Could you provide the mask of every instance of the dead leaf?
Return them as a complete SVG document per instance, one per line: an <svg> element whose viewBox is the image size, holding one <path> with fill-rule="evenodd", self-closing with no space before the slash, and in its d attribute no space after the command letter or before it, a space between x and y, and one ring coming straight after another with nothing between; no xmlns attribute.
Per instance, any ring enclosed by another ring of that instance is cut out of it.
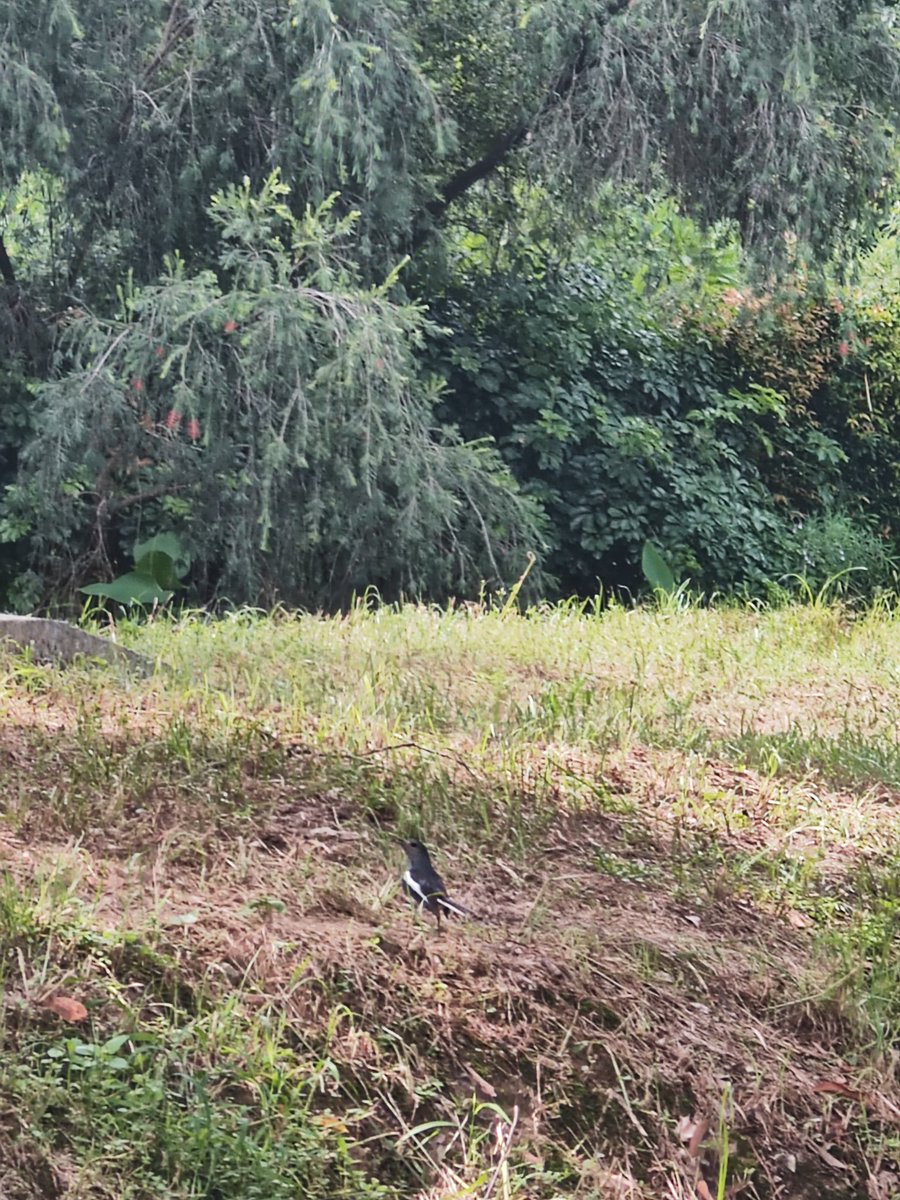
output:
<svg viewBox="0 0 900 1200"><path fill-rule="evenodd" d="M162 923L167 927L180 927L189 926L197 923L199 919L198 913L188 912L187 913L177 914L167 918Z"/></svg>
<svg viewBox="0 0 900 1200"><path fill-rule="evenodd" d="M804 914L794 909L789 909L786 914L788 922L792 927L799 930L809 928L813 923L811 919Z"/></svg>
<svg viewBox="0 0 900 1200"><path fill-rule="evenodd" d="M687 1144L687 1152L693 1158L697 1158L701 1144L709 1129L709 1122L704 1119L697 1120L683 1115L679 1120L676 1127L676 1131L681 1141Z"/></svg>
<svg viewBox="0 0 900 1200"><path fill-rule="evenodd" d="M700 927L701 923L700 917L694 914L685 914L683 919L687 922L698 928Z"/></svg>
<svg viewBox="0 0 900 1200"><path fill-rule="evenodd" d="M327 839L337 840L345 842L361 840L362 835L355 831L338 828L331 826L319 826L306 831L305 835L310 838L317 837Z"/></svg>
<svg viewBox="0 0 900 1200"><path fill-rule="evenodd" d="M692 1158L696 1158L699 1153L701 1145L709 1129L709 1122L705 1119L701 1119L696 1125L688 1146L688 1153Z"/></svg>
<svg viewBox="0 0 900 1200"><path fill-rule="evenodd" d="M347 1125L334 1115L326 1112L322 1114L316 1115L311 1118L312 1122L320 1127L332 1132L340 1134L345 1134L349 1131Z"/></svg>
<svg viewBox="0 0 900 1200"><path fill-rule="evenodd" d="M518 1158L530 1165L543 1169L545 1162L544 1158L526 1149L519 1148Z"/></svg>
<svg viewBox="0 0 900 1200"><path fill-rule="evenodd" d="M678 1119L676 1126L676 1131L677 1135L682 1142L689 1142L692 1136L695 1124L692 1118L687 1116L683 1116Z"/></svg>
<svg viewBox="0 0 900 1200"><path fill-rule="evenodd" d="M496 1089L473 1068L469 1064L464 1064L464 1068L466 1072L475 1084L482 1089L489 1099L496 1099L498 1095Z"/></svg>
<svg viewBox="0 0 900 1200"><path fill-rule="evenodd" d="M709 1188L702 1178L697 1181L696 1187L699 1200L714 1200Z"/></svg>
<svg viewBox="0 0 900 1200"><path fill-rule="evenodd" d="M831 1080L819 1080L813 1086L813 1091L822 1094L831 1094L836 1095L859 1102L862 1102L865 1098L864 1093L839 1081Z"/></svg>
<svg viewBox="0 0 900 1200"><path fill-rule="evenodd" d="M836 1158L828 1151L822 1147L814 1147L816 1152L828 1166L841 1171L846 1171L850 1169L847 1165Z"/></svg>
<svg viewBox="0 0 900 1200"><path fill-rule="evenodd" d="M88 1015L86 1007L80 1002L71 997L59 995L44 1001L43 1006L68 1022L77 1023L86 1019Z"/></svg>
<svg viewBox="0 0 900 1200"><path fill-rule="evenodd" d="M867 1190L870 1200L889 1200L897 1194L897 1187L900 1182L900 1178L892 1171L880 1171L876 1176L869 1176L867 1183Z"/></svg>

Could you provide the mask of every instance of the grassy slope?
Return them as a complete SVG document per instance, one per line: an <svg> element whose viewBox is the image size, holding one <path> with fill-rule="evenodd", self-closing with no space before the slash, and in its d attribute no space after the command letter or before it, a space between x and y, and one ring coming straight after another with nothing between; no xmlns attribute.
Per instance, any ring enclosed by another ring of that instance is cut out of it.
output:
<svg viewBox="0 0 900 1200"><path fill-rule="evenodd" d="M0 1064L0 1196L196 1197L272 1200L288 1197L677 1197L732 1195L875 1198L900 1196L899 960L900 618L886 610L853 619L837 610L610 612L599 618L561 607L525 618L472 611L356 612L344 619L249 617L122 630L120 637L175 668L144 682L92 667L61 673L10 655L1 660L0 956L4 1048ZM402 858L391 835L419 832L455 893L490 919L437 933L401 905L396 885ZM87 1019L69 1024L45 1005L59 995L85 1003Z"/></svg>

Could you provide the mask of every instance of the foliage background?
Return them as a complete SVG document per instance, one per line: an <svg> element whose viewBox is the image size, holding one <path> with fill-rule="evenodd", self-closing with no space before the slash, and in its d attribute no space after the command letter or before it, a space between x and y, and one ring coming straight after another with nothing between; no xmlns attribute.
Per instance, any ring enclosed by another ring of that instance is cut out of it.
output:
<svg viewBox="0 0 900 1200"><path fill-rule="evenodd" d="M115 14L103 0L0 3L0 395L0 583L8 606L67 605L77 585L121 571L136 540L170 530L191 554L190 599L335 607L364 589L443 599L511 585L536 552L535 592L638 589L641 545L649 538L697 589L774 596L798 573L815 585L852 566L843 586L868 592L893 582L898 482L895 132L900 59L894 5L866 0L791 0L774 11L764 0L521 3L324 0L143 0Z"/></svg>

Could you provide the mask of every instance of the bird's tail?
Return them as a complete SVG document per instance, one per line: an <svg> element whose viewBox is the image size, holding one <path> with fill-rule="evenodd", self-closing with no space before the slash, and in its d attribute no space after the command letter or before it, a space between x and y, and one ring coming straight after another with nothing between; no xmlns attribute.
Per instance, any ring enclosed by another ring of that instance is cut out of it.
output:
<svg viewBox="0 0 900 1200"><path fill-rule="evenodd" d="M471 917L477 921L482 919L479 915L464 906L444 895L435 896L435 901L445 913Z"/></svg>

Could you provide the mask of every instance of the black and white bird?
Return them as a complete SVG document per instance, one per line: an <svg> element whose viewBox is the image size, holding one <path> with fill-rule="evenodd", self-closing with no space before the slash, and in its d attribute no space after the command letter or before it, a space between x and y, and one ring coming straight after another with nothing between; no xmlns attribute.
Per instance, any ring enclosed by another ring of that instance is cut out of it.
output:
<svg viewBox="0 0 900 1200"><path fill-rule="evenodd" d="M433 866L427 849L421 841L412 840L402 842L408 858L408 866L402 878L402 887L405 895L420 909L435 915L439 930L441 916L457 915L475 917L473 912L448 897L444 882Z"/></svg>

